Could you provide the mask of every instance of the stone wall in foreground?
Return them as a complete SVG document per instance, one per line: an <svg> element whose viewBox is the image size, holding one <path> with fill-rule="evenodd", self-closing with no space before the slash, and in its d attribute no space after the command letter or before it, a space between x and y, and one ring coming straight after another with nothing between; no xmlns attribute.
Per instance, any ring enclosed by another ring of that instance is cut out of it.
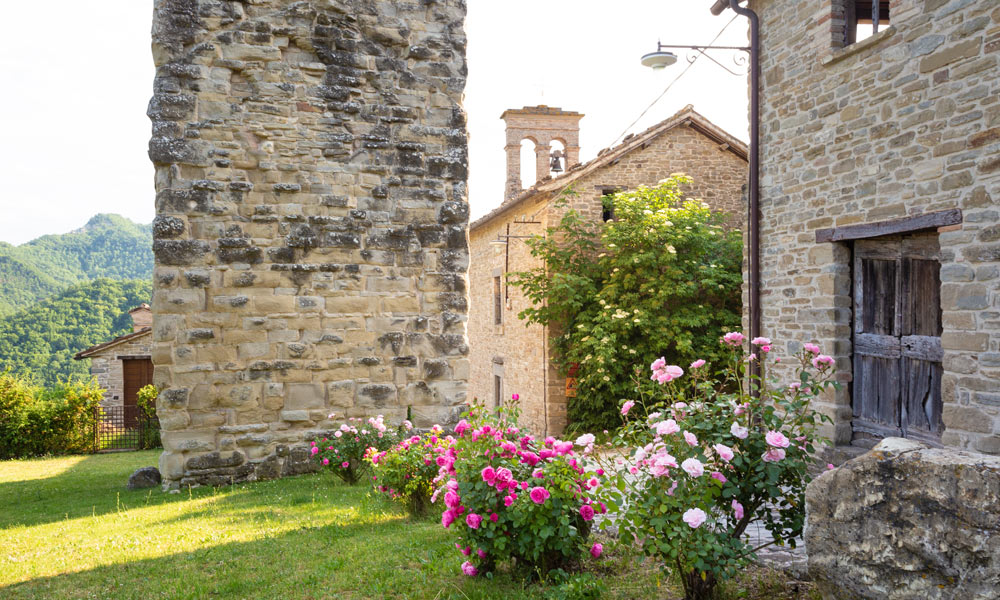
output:
<svg viewBox="0 0 1000 600"><path fill-rule="evenodd" d="M461 101L466 75L463 0L156 0L153 29L155 89L148 112L154 126L148 154L155 165L156 193L153 356L165 450L159 465L167 485L213 484L291 474L312 468L303 445L342 417L381 413L393 420L403 419L409 407L418 426L453 421L467 393L466 274L468 265L467 136Z"/></svg>
<svg viewBox="0 0 1000 600"><path fill-rule="evenodd" d="M869 453L819 477L808 486L806 495L807 521L805 536L810 574L826 599L969 599L994 599L1000 589L1000 457L949 449L935 449L901 438L886 438Z"/></svg>

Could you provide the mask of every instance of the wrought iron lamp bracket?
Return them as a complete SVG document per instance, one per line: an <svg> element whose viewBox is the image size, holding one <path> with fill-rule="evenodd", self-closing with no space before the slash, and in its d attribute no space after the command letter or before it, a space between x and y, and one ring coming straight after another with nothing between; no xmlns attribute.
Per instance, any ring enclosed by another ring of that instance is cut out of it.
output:
<svg viewBox="0 0 1000 600"><path fill-rule="evenodd" d="M665 45L658 42L657 52L666 49L680 49L689 50L686 57L688 62L692 63L702 55L726 71L735 76L743 76L747 75L748 70L748 56L751 47L731 46L689 45ZM709 50L739 51L748 54L746 55L737 53L733 55L733 62L738 67L744 69L742 72L731 69L723 64L708 53Z"/></svg>

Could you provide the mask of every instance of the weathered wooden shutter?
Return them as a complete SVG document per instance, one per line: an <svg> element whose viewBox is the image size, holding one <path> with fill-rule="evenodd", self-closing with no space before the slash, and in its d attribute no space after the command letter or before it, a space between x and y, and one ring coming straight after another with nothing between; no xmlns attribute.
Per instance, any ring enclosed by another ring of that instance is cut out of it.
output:
<svg viewBox="0 0 1000 600"><path fill-rule="evenodd" d="M854 272L854 350L853 427L856 440L894 436L904 436L936 442L943 428L941 421L941 377L942 367L940 291L937 236L933 233L911 236L860 240L855 243Z"/></svg>

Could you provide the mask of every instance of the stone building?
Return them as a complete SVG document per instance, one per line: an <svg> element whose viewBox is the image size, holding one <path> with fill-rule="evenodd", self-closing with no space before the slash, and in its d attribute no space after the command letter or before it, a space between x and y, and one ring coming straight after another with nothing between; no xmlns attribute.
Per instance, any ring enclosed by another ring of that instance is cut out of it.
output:
<svg viewBox="0 0 1000 600"><path fill-rule="evenodd" d="M538 433L559 434L566 425L566 381L549 360L549 328L534 324L527 326L516 317L520 311L530 306L530 301L505 281L507 272L528 270L538 265L522 238L543 233L548 227L557 225L563 213L552 201L570 186L576 193L568 205L592 221L605 221L612 217L603 209L602 198L609 193L655 184L674 173L685 172L695 179L685 195L703 199L715 209L732 214L734 226L743 223L742 192L747 172L747 148L743 143L705 119L690 106L644 132L627 137L620 145L602 151L595 159L579 165L579 121L584 115L542 105L504 112L502 117L507 123L507 172L506 201L470 226L470 290L469 333L471 366L470 395L492 406L516 392L520 396L524 422ZM540 180L528 190L521 190L520 140L529 139L536 143L536 175ZM551 177L550 144L553 139L565 144L566 172Z"/></svg>
<svg viewBox="0 0 1000 600"><path fill-rule="evenodd" d="M155 166L156 191L153 360L164 451L159 463L166 485L217 484L309 471L307 443L345 417L381 413L400 421L409 407L418 426L453 421L465 399L469 367L465 334L468 255L467 142L465 115L460 103L466 81L464 0L255 0L156 0L153 26L154 94L147 111L153 125L148 154Z"/></svg>
<svg viewBox="0 0 1000 600"><path fill-rule="evenodd" d="M91 359L90 372L97 380L98 385L104 390L104 397L100 404L105 408L124 407L125 414L129 415L137 409L137 390L152 383L153 369L151 359L152 327L152 312L149 304L143 304L128 311L133 321L133 331L109 341L85 349L74 356L75 360Z"/></svg>
<svg viewBox="0 0 1000 600"><path fill-rule="evenodd" d="M900 436L994 454L1000 453L1000 128L1000 6L995 1L897 0L879 3L879 31L873 35L872 3L846 0L751 0L748 6L761 16L761 234L762 330L786 356L812 340L836 358L843 389L827 398L824 408L835 421L829 433L838 445L869 446L882 436Z"/></svg>

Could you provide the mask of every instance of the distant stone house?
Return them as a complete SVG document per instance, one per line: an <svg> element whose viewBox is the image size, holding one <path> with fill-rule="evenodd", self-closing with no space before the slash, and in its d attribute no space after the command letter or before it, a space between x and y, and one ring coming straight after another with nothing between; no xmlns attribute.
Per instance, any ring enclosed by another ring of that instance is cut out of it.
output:
<svg viewBox="0 0 1000 600"><path fill-rule="evenodd" d="M1000 34L1000 5L996 1L898 0L878 3L879 27L874 35L872 3L847 0L751 0L748 6L761 16L761 231L762 333L773 338L783 356L799 350L803 342L817 342L836 359L843 387L821 405L835 423L828 433L840 446L869 446L883 436L903 436L993 454L1000 454Z"/></svg>
<svg viewBox="0 0 1000 600"><path fill-rule="evenodd" d="M91 359L90 372L97 380L99 386L105 390L104 398L101 403L104 408L119 407L126 407L125 414L129 414L129 407L137 407L137 391L153 382L153 370L151 361L152 325L152 312L148 304L143 304L129 311L133 321L133 332L83 350L73 357L77 360Z"/></svg>
<svg viewBox="0 0 1000 600"><path fill-rule="evenodd" d="M733 225L743 224L742 191L747 173L747 146L712 123L689 106L668 119L602 152L588 163L578 164L579 114L546 105L506 111L502 116L507 124L507 175L506 200L496 209L472 223L470 230L470 308L468 325L471 368L469 395L493 407L516 392L521 397L522 421L538 433L559 434L566 425L566 381L550 362L549 328L536 325L526 326L516 315L532 304L517 289L507 285L506 273L530 269L540 264L531 255L523 237L538 234L557 224L565 211L552 201L570 186L575 192L568 205L592 221L599 222L612 218L601 201L608 193L652 185L680 171L694 177L694 183L685 190L685 197L701 198L716 210L731 213ZM520 151L522 138L536 143L536 184L528 190L521 190ZM551 178L550 141L560 141L566 149L555 156L566 163L566 172Z"/></svg>

